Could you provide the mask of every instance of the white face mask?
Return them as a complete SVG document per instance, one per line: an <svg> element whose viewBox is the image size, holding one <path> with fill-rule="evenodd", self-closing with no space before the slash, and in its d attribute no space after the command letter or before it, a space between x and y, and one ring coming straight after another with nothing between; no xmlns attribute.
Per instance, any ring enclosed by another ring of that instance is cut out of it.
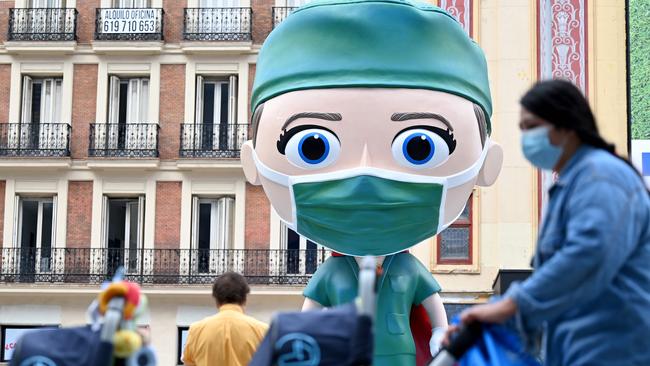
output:
<svg viewBox="0 0 650 366"><path fill-rule="evenodd" d="M453 219L446 221L444 211L448 189L468 183L478 175L486 158L489 142L488 140L479 158L473 165L462 171L447 177L434 177L398 172L379 168L363 167L318 174L291 176L275 171L261 162L254 150L252 155L259 174L268 180L288 188L290 192L292 212L291 221L285 223L293 230L313 241L339 252L350 255L387 255L401 251L444 230L460 216L462 209Z"/></svg>

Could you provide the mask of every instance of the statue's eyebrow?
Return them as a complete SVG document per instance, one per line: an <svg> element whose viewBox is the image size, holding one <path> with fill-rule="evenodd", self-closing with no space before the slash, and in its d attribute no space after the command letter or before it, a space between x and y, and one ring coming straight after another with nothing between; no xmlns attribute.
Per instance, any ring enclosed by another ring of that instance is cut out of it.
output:
<svg viewBox="0 0 650 366"><path fill-rule="evenodd" d="M449 131L453 132L453 128L450 122L446 118L439 114L427 112L407 112L405 113L394 113L391 117L391 121L399 122L404 121L418 119L434 119L439 121L446 125Z"/></svg>
<svg viewBox="0 0 650 366"><path fill-rule="evenodd" d="M281 129L285 130L289 124L301 118L305 118L318 119L329 121L341 121L343 116L339 113L325 112L300 112L289 117L283 125Z"/></svg>

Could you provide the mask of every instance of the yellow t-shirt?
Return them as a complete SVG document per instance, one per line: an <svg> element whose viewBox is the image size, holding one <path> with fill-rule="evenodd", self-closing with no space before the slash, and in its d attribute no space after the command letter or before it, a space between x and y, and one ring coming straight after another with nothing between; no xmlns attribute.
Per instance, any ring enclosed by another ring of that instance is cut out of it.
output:
<svg viewBox="0 0 650 366"><path fill-rule="evenodd" d="M207 366L244 366L248 365L259 344L267 331L268 325L244 314L242 307L234 304L222 305L217 314L204 319L191 325L183 354L183 361L186 365Z"/></svg>

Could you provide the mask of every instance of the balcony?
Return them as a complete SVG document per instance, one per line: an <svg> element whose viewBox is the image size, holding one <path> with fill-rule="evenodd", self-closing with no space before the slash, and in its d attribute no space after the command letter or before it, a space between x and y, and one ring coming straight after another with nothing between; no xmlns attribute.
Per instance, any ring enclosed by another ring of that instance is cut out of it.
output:
<svg viewBox="0 0 650 366"><path fill-rule="evenodd" d="M0 157L66 157L70 156L70 144L71 126L66 123L6 123L0 125Z"/></svg>
<svg viewBox="0 0 650 366"><path fill-rule="evenodd" d="M120 265L124 268L127 279L143 284L171 284L176 285L211 284L216 277L228 271L235 271L244 275L251 285L305 285L320 264L332 254L324 249L313 249L309 250L229 249L204 250L200 249L119 249L61 248L0 248L1 257L0 266L0 283L56 283L99 284L110 278Z"/></svg>
<svg viewBox="0 0 650 366"><path fill-rule="evenodd" d="M252 19L252 8L186 8L184 19L184 39L188 41L251 41Z"/></svg>
<svg viewBox="0 0 650 366"><path fill-rule="evenodd" d="M58 8L11 8L9 15L9 20L8 41L76 41L76 33L77 13L76 9Z"/></svg>
<svg viewBox="0 0 650 366"><path fill-rule="evenodd" d="M239 158L241 146L248 138L248 130L249 124L197 124L192 123L181 125L181 145L179 154L181 158Z"/></svg>
<svg viewBox="0 0 650 366"><path fill-rule="evenodd" d="M95 40L102 41L163 41L163 9L159 8L97 8L96 15Z"/></svg>
<svg viewBox="0 0 650 366"><path fill-rule="evenodd" d="M281 22L295 10L298 8L296 7L273 7L272 10L273 26L274 28L278 26Z"/></svg>
<svg viewBox="0 0 650 366"><path fill-rule="evenodd" d="M96 123L90 125L89 157L117 158L156 158L159 156L158 143L159 125L156 123Z"/></svg>

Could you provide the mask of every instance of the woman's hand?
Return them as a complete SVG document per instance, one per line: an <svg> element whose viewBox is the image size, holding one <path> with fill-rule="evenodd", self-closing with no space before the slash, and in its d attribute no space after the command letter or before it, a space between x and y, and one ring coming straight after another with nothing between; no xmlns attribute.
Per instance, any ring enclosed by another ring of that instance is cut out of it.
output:
<svg viewBox="0 0 650 366"><path fill-rule="evenodd" d="M496 302L474 306L461 313L461 322L464 324L468 324L475 321L486 323L503 323L515 314L517 310L517 305L511 298L506 298Z"/></svg>
<svg viewBox="0 0 650 366"><path fill-rule="evenodd" d="M496 302L474 306L461 313L461 324L468 324L477 321L484 323L503 323L515 314L517 310L517 305L511 298L506 298ZM442 343L445 346L449 344L450 336L458 330L458 326L449 326Z"/></svg>

